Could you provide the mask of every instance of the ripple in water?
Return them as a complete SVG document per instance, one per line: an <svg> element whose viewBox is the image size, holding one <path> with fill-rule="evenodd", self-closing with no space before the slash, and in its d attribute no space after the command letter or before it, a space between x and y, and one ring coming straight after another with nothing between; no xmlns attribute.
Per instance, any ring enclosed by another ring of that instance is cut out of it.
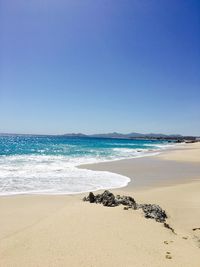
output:
<svg viewBox="0 0 200 267"><path fill-rule="evenodd" d="M119 188L127 185L130 180L129 178L115 173L86 170L77 168L79 164L95 163L105 161L122 159L150 155L162 147L165 147L166 143L162 142L155 142L140 140L124 140L92 138L71 138L50 136L0 136L0 195L19 194L72 194L98 190L103 189ZM154 150L151 154L149 152L149 148Z"/></svg>

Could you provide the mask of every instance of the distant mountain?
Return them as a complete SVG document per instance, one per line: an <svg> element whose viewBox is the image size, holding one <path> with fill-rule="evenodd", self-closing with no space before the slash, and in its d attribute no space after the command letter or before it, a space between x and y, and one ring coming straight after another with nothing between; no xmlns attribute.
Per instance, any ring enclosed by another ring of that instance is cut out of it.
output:
<svg viewBox="0 0 200 267"><path fill-rule="evenodd" d="M126 139L155 139L168 140L172 139L177 140L194 140L197 138L194 136L185 136L178 134L172 134L170 135L158 133L149 133L145 134L133 132L132 133L124 134L116 132L112 132L114 133L96 134L87 135L82 133L69 133L61 135L48 135L51 136L57 136L74 137L78 137L97 138L107 138ZM37 134L18 134L4 133L0 133L0 136L10 136L8 135L16 136L14 135L23 136L37 136L35 135ZM38 136L47 136L45 135L37 135ZM200 137L198 138L199 140L200 138Z"/></svg>
<svg viewBox="0 0 200 267"><path fill-rule="evenodd" d="M89 136L81 133L66 133L68 134L64 134L63 136L72 137L85 137Z"/></svg>
<svg viewBox="0 0 200 267"><path fill-rule="evenodd" d="M108 138L129 138L130 134L123 134L115 132L112 133L98 134L88 135L91 137Z"/></svg>
<svg viewBox="0 0 200 267"><path fill-rule="evenodd" d="M127 134L123 134L115 132L111 133L103 134L98 134L88 135L91 137L109 138L123 138L127 139L140 138L145 139L143 138L158 139L158 138L160 139L165 138L163 139L172 138L181 138L184 136L177 134L174 135L158 134L151 133L147 134L143 134L134 132Z"/></svg>

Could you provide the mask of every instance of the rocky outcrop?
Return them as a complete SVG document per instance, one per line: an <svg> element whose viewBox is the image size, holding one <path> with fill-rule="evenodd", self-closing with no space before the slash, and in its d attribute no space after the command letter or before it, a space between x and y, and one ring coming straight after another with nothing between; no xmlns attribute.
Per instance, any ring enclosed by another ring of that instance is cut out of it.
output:
<svg viewBox="0 0 200 267"><path fill-rule="evenodd" d="M94 195L91 191L88 196L83 198L83 201L88 201L91 203L102 204L105 206L109 207L113 207L121 205L127 206L129 208L137 209L137 205L135 201L132 197L128 196L124 196L116 195L116 196L112 193L107 190L100 194Z"/></svg>
<svg viewBox="0 0 200 267"><path fill-rule="evenodd" d="M168 228L168 224L165 223L167 218L167 214L166 213L159 205L151 204L138 204L133 198L129 196L125 196L115 195L107 190L100 194L94 195L91 191L88 196L83 198L83 201L88 201L91 203L101 204L108 207L113 207L121 205L123 205L125 210L131 209L135 210L142 209L142 210L144 214L145 218L149 218L161 223L164 223L164 226Z"/></svg>
<svg viewBox="0 0 200 267"><path fill-rule="evenodd" d="M162 209L159 205L151 204L140 204L139 203L138 208L141 208L143 210L145 218L150 218L162 223L166 221L167 217L166 212L163 210Z"/></svg>

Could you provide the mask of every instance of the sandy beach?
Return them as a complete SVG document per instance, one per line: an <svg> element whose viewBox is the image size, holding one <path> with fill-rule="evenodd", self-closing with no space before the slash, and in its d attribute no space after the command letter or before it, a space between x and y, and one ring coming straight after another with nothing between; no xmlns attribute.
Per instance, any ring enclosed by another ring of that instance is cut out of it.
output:
<svg viewBox="0 0 200 267"><path fill-rule="evenodd" d="M164 151L158 156L95 164L80 167L95 170L105 170L125 175L131 178L129 185L124 188L112 190L113 193L125 194L134 197L138 203L152 203L159 204L167 213L168 217L167 222L175 229L176 235L154 220L144 218L140 210L124 210L122 206L110 208L100 205L87 203L82 201L84 194L69 196L54 196L24 195L4 197L0 197L0 266L9 267L36 266L40 267L47 266L97 267L101 266L138 267L163 267L167 266L182 267L200 267L200 230L195 228L200 228L200 143L187 144L168 151ZM170 254L170 259L165 257Z"/></svg>

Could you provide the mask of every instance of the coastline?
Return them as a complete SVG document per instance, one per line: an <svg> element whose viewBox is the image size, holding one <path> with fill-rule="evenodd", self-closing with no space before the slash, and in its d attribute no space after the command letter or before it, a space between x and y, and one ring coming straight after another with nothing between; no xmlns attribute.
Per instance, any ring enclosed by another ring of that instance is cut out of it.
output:
<svg viewBox="0 0 200 267"><path fill-rule="evenodd" d="M106 171L119 174L130 178L130 182L128 183L126 187L119 188L119 190L128 191L143 189L166 186L192 182L200 179L200 143L196 143L192 144L183 144L171 147L170 148L157 151L158 154L154 155L140 157L134 158L88 164L79 165L78 168L91 170L98 171Z"/></svg>
<svg viewBox="0 0 200 267"><path fill-rule="evenodd" d="M96 155L91 147L93 147L94 143L87 145L86 151L92 152L93 156L69 156L59 155L55 156L41 155L25 155L13 155L0 158L0 165L2 166L2 170L0 174L1 186L2 190L1 191L0 196L17 195L55 195L78 194L105 189L113 189L125 187L130 182L130 178L124 175L118 174L114 171L96 171L78 167L82 164L91 164L109 162L117 162L123 159L150 157L157 155L161 151L174 148L175 144L167 144L166 142L156 143L148 142L143 145L139 144L136 141L130 144L126 142L121 144L114 143L115 148L109 148L107 152L101 152L105 150L101 148ZM79 151L76 147L72 155L75 155ZM128 146L128 148L124 148L123 145ZM113 141L110 140L112 147ZM102 146L98 144L100 148Z"/></svg>
<svg viewBox="0 0 200 267"><path fill-rule="evenodd" d="M0 265L5 267L12 266L16 267L20 266L79 266L83 267L90 266L123 266L127 267L140 266L152 267L169 266L197 267L200 261L200 231L191 229L199 228L200 214L200 176L199 167L200 143L186 145L181 149L166 150L157 156L80 166L80 168L95 168L123 173L129 172L135 180L126 187L112 190L112 192L133 196L139 203L156 203L166 210L168 217L167 221L175 230L178 235L175 235L161 224L149 219L145 219L139 211L125 210L121 207L107 208L99 205L82 202L82 197L88 194L47 196L35 195L21 195L0 197L1 214L0 219L1 226L0 233ZM144 183L147 175L151 176L150 183L147 187L140 184L135 186L139 174ZM170 252L172 259L166 259L166 252ZM156 177L164 178L159 185ZM167 176L170 183L165 183ZM173 180L168 178L173 174Z"/></svg>

